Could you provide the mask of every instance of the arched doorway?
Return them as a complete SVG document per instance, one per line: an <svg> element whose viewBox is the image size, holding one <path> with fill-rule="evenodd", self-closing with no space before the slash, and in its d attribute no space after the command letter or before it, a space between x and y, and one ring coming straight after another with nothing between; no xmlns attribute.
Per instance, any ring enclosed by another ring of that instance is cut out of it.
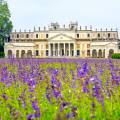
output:
<svg viewBox="0 0 120 120"><path fill-rule="evenodd" d="M109 58L113 57L112 56L113 53L114 55L114 51L115 50L111 49L109 51Z"/></svg>
<svg viewBox="0 0 120 120"><path fill-rule="evenodd" d="M19 58L19 50L16 50L16 58Z"/></svg>
<svg viewBox="0 0 120 120"><path fill-rule="evenodd" d="M12 58L12 50L8 50L8 58Z"/></svg>
<svg viewBox="0 0 120 120"><path fill-rule="evenodd" d="M97 52L94 48L94 50L92 50L92 56L93 58L97 58Z"/></svg>
<svg viewBox="0 0 120 120"><path fill-rule="evenodd" d="M102 52L101 48L98 52L98 57L101 58L102 58Z"/></svg>
<svg viewBox="0 0 120 120"><path fill-rule="evenodd" d="M25 50L22 50L21 53L21 58L25 58Z"/></svg>
<svg viewBox="0 0 120 120"><path fill-rule="evenodd" d="M29 50L27 52L27 58L32 58L32 52L33 51Z"/></svg>

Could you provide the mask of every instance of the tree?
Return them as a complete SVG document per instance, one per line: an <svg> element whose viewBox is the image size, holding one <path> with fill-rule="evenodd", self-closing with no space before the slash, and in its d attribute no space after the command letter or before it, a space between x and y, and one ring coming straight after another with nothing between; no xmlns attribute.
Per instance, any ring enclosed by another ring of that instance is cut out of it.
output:
<svg viewBox="0 0 120 120"><path fill-rule="evenodd" d="M11 32L13 27L12 23L10 19L11 15L9 10L7 2L3 0L0 0L0 58L2 56L3 58L4 52L4 43L5 41L9 36Z"/></svg>

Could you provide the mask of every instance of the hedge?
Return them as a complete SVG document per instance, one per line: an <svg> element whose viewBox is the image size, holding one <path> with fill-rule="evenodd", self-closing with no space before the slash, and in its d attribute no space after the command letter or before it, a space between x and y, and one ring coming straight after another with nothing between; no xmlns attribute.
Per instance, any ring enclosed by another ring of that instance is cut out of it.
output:
<svg viewBox="0 0 120 120"><path fill-rule="evenodd" d="M120 59L120 53L115 53L113 54L112 55L112 59Z"/></svg>
<svg viewBox="0 0 120 120"><path fill-rule="evenodd" d="M0 58L4 58L5 55L4 52L0 52Z"/></svg>

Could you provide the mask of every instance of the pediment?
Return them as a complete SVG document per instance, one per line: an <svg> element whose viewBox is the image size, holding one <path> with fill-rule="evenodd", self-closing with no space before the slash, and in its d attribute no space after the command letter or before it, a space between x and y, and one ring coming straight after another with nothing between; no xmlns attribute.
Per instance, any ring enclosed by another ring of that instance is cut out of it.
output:
<svg viewBox="0 0 120 120"><path fill-rule="evenodd" d="M49 37L49 41L72 41L76 40L72 37L65 34L58 34L54 36L50 38Z"/></svg>

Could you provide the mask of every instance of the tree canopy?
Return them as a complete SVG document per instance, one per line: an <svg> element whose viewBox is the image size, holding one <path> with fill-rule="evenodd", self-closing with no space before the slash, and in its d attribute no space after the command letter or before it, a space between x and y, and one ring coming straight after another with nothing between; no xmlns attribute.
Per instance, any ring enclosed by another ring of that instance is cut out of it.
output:
<svg viewBox="0 0 120 120"><path fill-rule="evenodd" d="M0 52L4 52L4 48L3 50L4 46L4 42L6 38L7 39L9 37L10 33L11 32L13 27L12 23L10 19L11 15L9 10L7 2L4 0L0 0Z"/></svg>

